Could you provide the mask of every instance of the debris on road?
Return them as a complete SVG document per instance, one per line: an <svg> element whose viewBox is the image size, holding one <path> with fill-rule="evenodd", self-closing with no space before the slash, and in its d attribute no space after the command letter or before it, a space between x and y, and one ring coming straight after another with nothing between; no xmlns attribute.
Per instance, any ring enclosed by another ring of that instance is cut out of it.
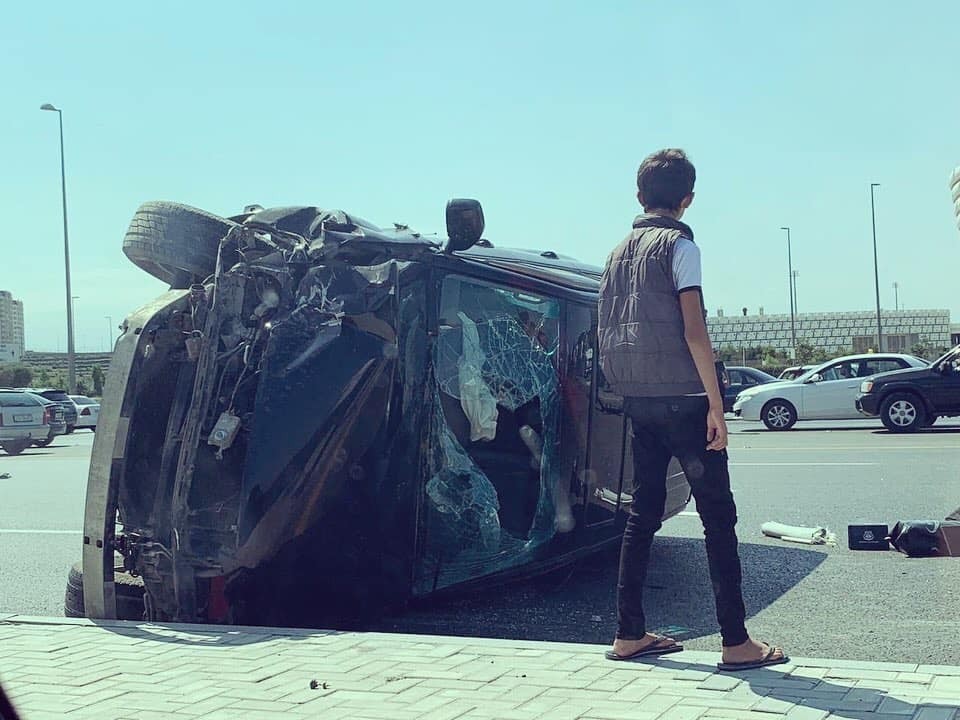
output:
<svg viewBox="0 0 960 720"><path fill-rule="evenodd" d="M836 535L824 527L814 527L792 526L771 521L762 524L761 531L764 535L790 542L812 545L836 545Z"/></svg>
<svg viewBox="0 0 960 720"><path fill-rule="evenodd" d="M7 472L0 474L0 479L8 479L13 478L11 474Z"/></svg>

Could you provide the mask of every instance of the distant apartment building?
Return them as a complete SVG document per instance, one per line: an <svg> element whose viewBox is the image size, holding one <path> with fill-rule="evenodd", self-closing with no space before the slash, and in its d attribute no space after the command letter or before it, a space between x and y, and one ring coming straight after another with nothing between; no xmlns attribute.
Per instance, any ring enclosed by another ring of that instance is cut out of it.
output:
<svg viewBox="0 0 960 720"><path fill-rule="evenodd" d="M956 345L960 344L960 323L956 324L952 324L950 328L951 340L951 345L955 346Z"/></svg>
<svg viewBox="0 0 960 720"><path fill-rule="evenodd" d="M20 300L15 300L9 291L0 290L0 362L19 362L25 352L24 335L23 304Z"/></svg>
<svg viewBox="0 0 960 720"><path fill-rule="evenodd" d="M799 314L795 316L796 341L822 348L836 355L858 353L881 349L877 340L877 320L875 311ZM714 346L722 348L769 347L789 352L792 348L791 320L789 314L763 315L738 314L734 315L718 315L708 317L708 327ZM938 348L945 348L957 343L952 338L949 310L899 310L895 311L881 311L882 350L890 352L907 352L918 343Z"/></svg>

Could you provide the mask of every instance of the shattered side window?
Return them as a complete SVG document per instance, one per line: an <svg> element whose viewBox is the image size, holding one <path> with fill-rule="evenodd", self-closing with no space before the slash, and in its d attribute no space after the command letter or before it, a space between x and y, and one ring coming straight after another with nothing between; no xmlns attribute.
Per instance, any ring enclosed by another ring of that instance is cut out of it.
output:
<svg viewBox="0 0 960 720"><path fill-rule="evenodd" d="M433 359L435 379L429 437L428 476L423 499L425 507L417 590L422 593L529 561L529 555L558 533L574 528L569 496L560 492L559 433L560 394L556 362L559 337L559 304L558 300L451 275L444 279L441 290L437 340Z"/></svg>

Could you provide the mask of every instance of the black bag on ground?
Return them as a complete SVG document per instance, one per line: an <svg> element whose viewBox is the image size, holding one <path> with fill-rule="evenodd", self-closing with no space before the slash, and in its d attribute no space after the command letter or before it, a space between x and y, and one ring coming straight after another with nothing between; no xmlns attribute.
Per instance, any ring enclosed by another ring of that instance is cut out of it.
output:
<svg viewBox="0 0 960 720"><path fill-rule="evenodd" d="M898 550L911 557L929 557L937 554L938 548L938 533L940 526L939 521L901 521L896 524L890 534L890 543Z"/></svg>

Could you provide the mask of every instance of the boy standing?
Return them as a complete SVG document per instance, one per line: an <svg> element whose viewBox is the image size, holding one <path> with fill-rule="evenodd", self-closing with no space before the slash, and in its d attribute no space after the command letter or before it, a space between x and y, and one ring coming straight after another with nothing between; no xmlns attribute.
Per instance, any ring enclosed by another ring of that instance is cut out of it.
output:
<svg viewBox="0 0 960 720"><path fill-rule="evenodd" d="M666 148L645 158L637 173L638 199L645 211L633 222L633 230L609 257L601 282L599 308L599 346L601 367L613 390L624 397L624 411L632 421L635 489L622 544L618 588L618 631L608 659L621 660L682 650L674 639L647 633L641 597L653 538L661 524L666 494L666 474L671 457L678 457L690 484L705 531L706 548L722 638L722 670L738 670L787 662L784 651L750 639L744 624L745 617L735 523L737 518L727 467L727 437L722 398L706 326L701 287L700 255L691 229L679 220L694 198L695 169L682 150Z"/></svg>

